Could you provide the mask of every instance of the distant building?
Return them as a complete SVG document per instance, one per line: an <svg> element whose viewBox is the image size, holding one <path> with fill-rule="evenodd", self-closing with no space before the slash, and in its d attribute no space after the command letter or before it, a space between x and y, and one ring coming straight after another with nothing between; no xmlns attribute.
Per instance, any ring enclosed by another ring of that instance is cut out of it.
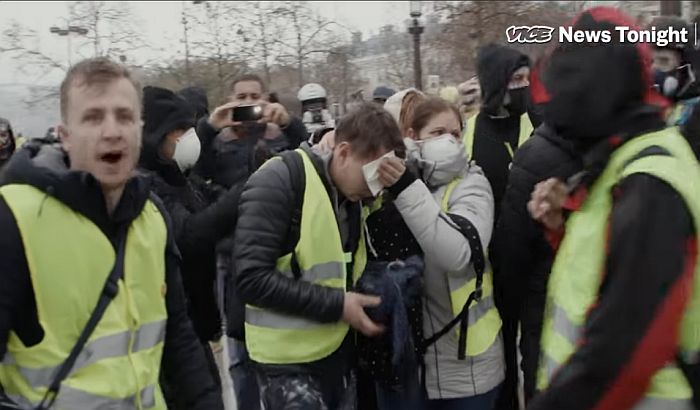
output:
<svg viewBox="0 0 700 410"><path fill-rule="evenodd" d="M388 86L397 90L414 86L413 65L413 38L407 31L408 26L413 22L408 18L402 26L387 25L381 28L379 33L363 41L361 33L356 33L353 37L353 58L349 61L357 67L366 81L366 85L362 91L366 99L377 86ZM428 75L440 75L444 79L448 78L442 73L431 72L440 68L445 58L436 48L431 46L435 41L442 28L436 16L428 16L420 23L426 28L421 37L421 56L423 72L423 82L425 86Z"/></svg>

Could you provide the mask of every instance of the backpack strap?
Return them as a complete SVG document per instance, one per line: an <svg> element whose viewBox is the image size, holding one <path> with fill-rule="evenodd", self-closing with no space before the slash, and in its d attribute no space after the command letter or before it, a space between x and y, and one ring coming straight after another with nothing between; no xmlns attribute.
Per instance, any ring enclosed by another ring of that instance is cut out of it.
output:
<svg viewBox="0 0 700 410"><path fill-rule="evenodd" d="M478 231L469 220L459 215L448 213L448 199L461 179L455 179L447 186L442 205L442 209L449 219L450 224L456 227L468 241L471 251L471 261L474 267L476 275L476 284L475 289L469 296L462 309L459 314L440 330L433 335L422 342L421 351L425 352L427 348L453 329L458 324L460 323L458 353L458 359L463 361L466 357L466 344L468 329L468 323L469 309L472 304L481 300L483 292L483 277L486 265L485 256Z"/></svg>
<svg viewBox="0 0 700 410"><path fill-rule="evenodd" d="M96 305L92 312L90 317L74 345L69 355L61 365L37 408L40 410L49 409L54 403L58 395L62 382L69 374L79 355L89 338L100 321L111 302L118 292L118 282L124 273L124 256L129 224L124 224L119 231L118 243L115 258L114 264L106 280Z"/></svg>
<svg viewBox="0 0 700 410"><path fill-rule="evenodd" d="M291 267L294 277L298 280L301 276L301 270L296 257L295 249L300 237L300 232L305 183L305 177L304 166L301 154L295 151L285 151L279 155L287 167L289 172L292 191L294 196L293 201L293 206L291 212L291 221L287 237L287 241L283 254L291 253Z"/></svg>

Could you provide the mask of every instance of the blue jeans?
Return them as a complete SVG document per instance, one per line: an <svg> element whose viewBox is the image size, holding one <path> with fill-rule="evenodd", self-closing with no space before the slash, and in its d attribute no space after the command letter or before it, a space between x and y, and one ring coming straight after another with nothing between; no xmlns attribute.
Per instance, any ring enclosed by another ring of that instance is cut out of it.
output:
<svg viewBox="0 0 700 410"><path fill-rule="evenodd" d="M425 391L417 384L403 392L396 392L377 387L377 396L378 408L381 410L492 410L500 388L500 385L490 391L476 396L452 399L443 399L429 400Z"/></svg>
<svg viewBox="0 0 700 410"><path fill-rule="evenodd" d="M252 410L260 410L260 402L259 387L253 367L244 343L232 338L228 338L229 343L231 364L230 371L237 403L239 409Z"/></svg>

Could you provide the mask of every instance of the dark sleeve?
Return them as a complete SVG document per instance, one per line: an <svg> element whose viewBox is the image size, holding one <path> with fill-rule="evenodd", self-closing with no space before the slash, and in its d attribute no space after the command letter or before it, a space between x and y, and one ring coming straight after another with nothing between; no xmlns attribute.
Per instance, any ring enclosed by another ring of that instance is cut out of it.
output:
<svg viewBox="0 0 700 410"><path fill-rule="evenodd" d="M284 135L288 141L290 148L288 149L294 149L298 148L301 143L309 139L309 134L305 126L300 118L290 115L290 120L288 125L282 130Z"/></svg>
<svg viewBox="0 0 700 410"><path fill-rule="evenodd" d="M525 164L519 162L517 154L512 166L508 185L501 204L500 218L496 226L492 246L494 269L495 275L494 280L497 291L496 297L501 313L514 319L518 318L518 310L525 293L524 289L528 278L533 272L542 235L540 227L531 219L526 206L533 188L537 181L537 176L529 172Z"/></svg>
<svg viewBox="0 0 700 410"><path fill-rule="evenodd" d="M0 285L0 327L0 360L5 356L10 331L14 331L25 345L32 346L40 342L43 337L43 332L39 324L37 310L24 249L19 230L14 217L4 199L0 196Z"/></svg>
<svg viewBox="0 0 700 410"><path fill-rule="evenodd" d="M261 168L251 176L242 193L239 206L239 213L235 237L236 282L241 299L245 303L323 322L337 322L342 317L344 294L342 290L322 286L286 277L276 269L276 261L283 253L286 243L294 203L289 172L283 161L275 160Z"/></svg>
<svg viewBox="0 0 700 410"><path fill-rule="evenodd" d="M238 184L233 186L215 202L198 212L192 213L179 203L174 204L170 208L177 246L185 256L209 251L216 246L217 242L233 232L237 218L238 202L242 185Z"/></svg>
<svg viewBox="0 0 700 410"><path fill-rule="evenodd" d="M214 142L219 132L208 123L208 117L202 117L197 124L196 131L201 143L200 157L193 171L205 180L211 179L215 171L215 161L216 155Z"/></svg>
<svg viewBox="0 0 700 410"><path fill-rule="evenodd" d="M526 299L531 297L537 299L536 303L542 303L545 297L546 282L554 252L546 239L544 226L532 219L527 209L527 205L536 184L552 177L565 180L579 169L578 162L568 153L556 146L542 135L547 131L544 126L537 129L532 137L516 151L509 176L508 183L501 205L500 218L496 226L492 248L497 302L502 313L511 314L518 318L518 309Z"/></svg>
<svg viewBox="0 0 700 410"><path fill-rule="evenodd" d="M168 224L168 243L165 254L166 262L166 306L168 315L163 355L163 368L166 378L174 383L176 393L188 409L223 409L221 390L213 380L202 345L196 336L186 310L186 302L179 272L180 256L170 233L170 225L167 214L162 211L163 207L159 204L162 213Z"/></svg>
<svg viewBox="0 0 700 410"><path fill-rule="evenodd" d="M217 130L210 125L208 121L208 117L202 117L199 121L196 126L196 132L200 140L201 146L203 150L210 147L217 136L220 130Z"/></svg>
<svg viewBox="0 0 700 410"><path fill-rule="evenodd" d="M696 260L695 233L689 212L680 196L669 185L654 177L643 174L636 174L627 178L615 189L614 204L611 216L605 277L600 289L599 298L587 317L583 336L576 351L569 360L555 375L548 389L535 399L529 410L560 409L574 410L581 409L613 410L631 408L642 398L652 376L668 362L673 362L677 351L680 322L689 300Z"/></svg>

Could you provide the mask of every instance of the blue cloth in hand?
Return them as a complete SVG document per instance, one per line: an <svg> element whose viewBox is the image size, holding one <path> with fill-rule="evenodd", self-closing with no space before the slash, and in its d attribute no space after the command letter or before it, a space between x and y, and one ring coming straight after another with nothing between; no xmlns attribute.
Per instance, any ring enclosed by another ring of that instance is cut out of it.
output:
<svg viewBox="0 0 700 410"><path fill-rule="evenodd" d="M396 375L401 379L408 378L417 368L414 343L407 312L412 306L419 306L423 292L422 273L424 266L422 258L418 256L412 256L404 261L387 262L383 261L370 261L356 286L357 291L364 294L376 295L381 298L381 304L375 307L366 307L365 311L372 320L385 325L388 330L380 337L385 339L381 345L389 347L391 351L391 364Z"/></svg>

